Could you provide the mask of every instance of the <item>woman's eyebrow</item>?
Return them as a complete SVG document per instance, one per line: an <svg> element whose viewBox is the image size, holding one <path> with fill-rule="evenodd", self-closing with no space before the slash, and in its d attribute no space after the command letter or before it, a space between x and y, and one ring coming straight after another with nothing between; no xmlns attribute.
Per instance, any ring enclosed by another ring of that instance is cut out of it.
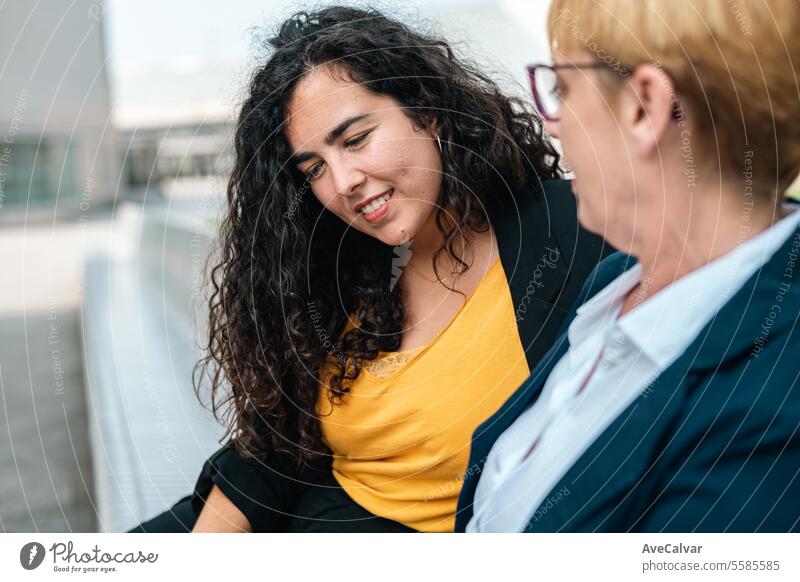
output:
<svg viewBox="0 0 800 582"><path fill-rule="evenodd" d="M324 141L327 145L331 145L352 125L362 120L371 116L370 112L350 117L343 121L329 132ZM299 152L292 155L289 162L297 165L315 156L316 154L312 152Z"/></svg>
<svg viewBox="0 0 800 582"><path fill-rule="evenodd" d="M324 140L327 145L332 145L334 141L340 137L350 126L370 116L372 114L367 113L351 117L342 122L329 133Z"/></svg>

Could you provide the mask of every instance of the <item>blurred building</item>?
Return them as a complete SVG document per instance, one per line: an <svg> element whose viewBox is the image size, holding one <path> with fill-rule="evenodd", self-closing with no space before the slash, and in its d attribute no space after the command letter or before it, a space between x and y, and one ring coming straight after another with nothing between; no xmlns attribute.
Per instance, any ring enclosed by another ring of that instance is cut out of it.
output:
<svg viewBox="0 0 800 582"><path fill-rule="evenodd" d="M0 214L2 219L15 221L22 217L74 215L114 199L118 169L113 130L110 124L110 102L103 28L103 3L95 0L76 0L67 6L58 0L44 0L36 3L16 2L3 4L0 22L0 53L3 57L0 67Z"/></svg>
<svg viewBox="0 0 800 582"><path fill-rule="evenodd" d="M233 162L230 137L231 133L230 125L222 120L208 122L202 121L174 126L157 125L148 127L123 128L120 133L122 143L127 144L121 155L124 180L129 196L135 199L144 197L148 194L172 197L216 195L223 191L225 178L230 174Z"/></svg>

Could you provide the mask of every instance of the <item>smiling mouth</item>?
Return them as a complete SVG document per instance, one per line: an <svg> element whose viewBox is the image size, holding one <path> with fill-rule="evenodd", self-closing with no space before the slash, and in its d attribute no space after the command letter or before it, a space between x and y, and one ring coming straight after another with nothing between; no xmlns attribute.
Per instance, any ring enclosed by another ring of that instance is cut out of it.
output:
<svg viewBox="0 0 800 582"><path fill-rule="evenodd" d="M394 193L394 189L390 188L388 191L381 195L372 199L365 204L360 205L355 208L357 212L362 215L368 215L378 210L385 205Z"/></svg>

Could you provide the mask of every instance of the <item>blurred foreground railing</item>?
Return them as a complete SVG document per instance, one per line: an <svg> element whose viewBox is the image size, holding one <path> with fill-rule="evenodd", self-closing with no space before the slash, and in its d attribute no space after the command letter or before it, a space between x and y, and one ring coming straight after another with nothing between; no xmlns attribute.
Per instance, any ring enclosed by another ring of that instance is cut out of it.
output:
<svg viewBox="0 0 800 582"><path fill-rule="evenodd" d="M192 385L192 370L200 355L197 330L204 320L203 271L214 225L166 206L142 211L141 207L130 205L119 209L113 226L120 247L90 257L86 263L83 324L88 406L98 520L101 531L122 532L162 511L192 490L204 460L217 448L223 429L197 400Z"/></svg>

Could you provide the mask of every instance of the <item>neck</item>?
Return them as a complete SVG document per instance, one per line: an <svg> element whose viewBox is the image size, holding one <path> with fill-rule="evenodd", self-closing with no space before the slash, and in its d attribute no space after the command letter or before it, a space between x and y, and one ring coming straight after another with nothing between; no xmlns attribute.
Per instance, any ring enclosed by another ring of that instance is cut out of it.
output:
<svg viewBox="0 0 800 582"><path fill-rule="evenodd" d="M445 239L436 222L437 211L433 211L423 227L410 242L412 254L409 263L425 272L432 271L433 260L436 253L445 243ZM438 257L437 266L442 273L448 273L453 269L452 262L447 253L443 253ZM458 255L463 257L467 249L467 236L457 236L453 247Z"/></svg>
<svg viewBox="0 0 800 582"><path fill-rule="evenodd" d="M414 237L410 242L411 256L407 265L430 280L437 280L437 272L434 271L433 262L435 257L438 276L452 283L453 273L461 270L462 265L452 259L449 253L445 251L436 256L437 251L445 244L445 239L436 222L436 212L433 212L424 226ZM459 231L452 243L454 254L468 265L472 265L476 256L486 249L486 245L490 244L492 235L491 230L484 232L476 232L465 227Z"/></svg>
<svg viewBox="0 0 800 582"><path fill-rule="evenodd" d="M637 295L642 302L680 278L700 268L735 249L739 245L761 233L783 217L782 209L765 199L758 200L755 196L744 197L741 192L730 189L720 190L720 197L702 197L702 192L712 192L714 189L698 190L698 194L683 208L670 208L669 204L661 206L657 219L643 220L641 224L659 225L655 228L637 228L639 232L632 235L631 252L638 260L642 270L642 283L628 296Z"/></svg>
<svg viewBox="0 0 800 582"><path fill-rule="evenodd" d="M445 240L436 223L436 209L431 214L426 222L420 230L410 242L411 246L412 254L410 261L417 265L430 264L436 251L440 248Z"/></svg>

